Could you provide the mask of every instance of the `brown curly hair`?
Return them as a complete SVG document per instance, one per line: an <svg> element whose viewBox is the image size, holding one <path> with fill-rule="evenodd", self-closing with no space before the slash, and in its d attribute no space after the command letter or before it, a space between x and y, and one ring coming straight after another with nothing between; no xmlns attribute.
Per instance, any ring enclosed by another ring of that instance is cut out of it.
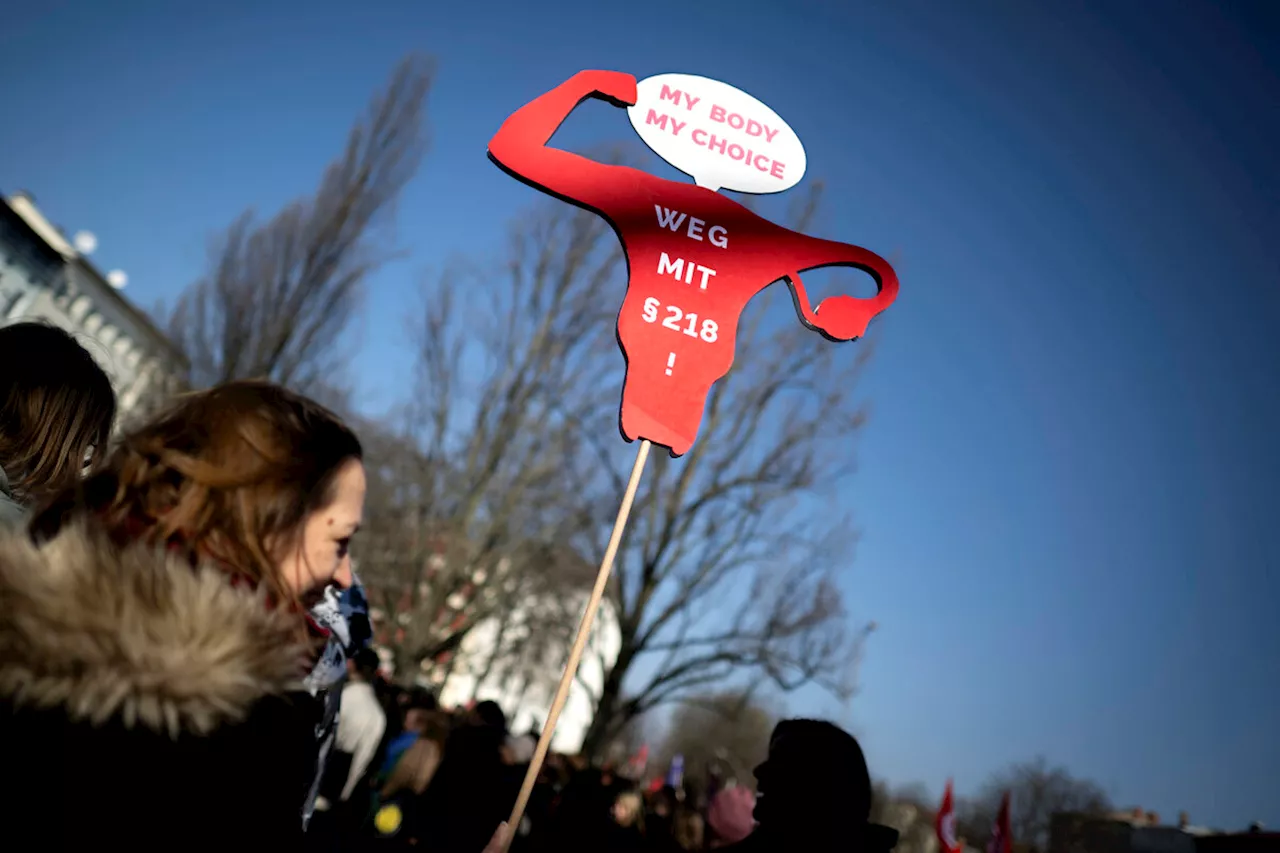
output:
<svg viewBox="0 0 1280 853"><path fill-rule="evenodd" d="M96 520L119 545L138 540L166 545L186 553L193 560L212 560L236 576L266 591L277 603L298 601L277 567L279 554L299 541L306 516L332 502L334 479L345 463L362 458L361 442L339 417L313 401L268 382L235 381L181 397L165 411L124 438L100 469L79 485L58 495L37 513L29 528L37 541L52 536L69 521L86 515Z"/></svg>
<svg viewBox="0 0 1280 853"><path fill-rule="evenodd" d="M85 466L99 463L105 456L117 405L109 377L89 353L71 334L46 322L19 322L0 329L0 463L16 496L25 503L37 503L56 492L76 484Z"/></svg>

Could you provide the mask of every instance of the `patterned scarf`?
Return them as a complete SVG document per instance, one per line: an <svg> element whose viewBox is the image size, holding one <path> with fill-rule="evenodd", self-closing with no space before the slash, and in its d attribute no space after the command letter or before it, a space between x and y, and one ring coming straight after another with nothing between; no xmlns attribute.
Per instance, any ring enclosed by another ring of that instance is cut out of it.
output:
<svg viewBox="0 0 1280 853"><path fill-rule="evenodd" d="M328 638L320 655L304 683L309 692L323 703L323 714L315 732L318 745L316 771L302 810L303 828L308 825L315 808L315 802L335 736L342 692L341 687L347 676L346 660L369 643L371 632L366 598L358 578L353 575L353 585L345 591L331 585L325 591L323 599L310 610L309 619Z"/></svg>
<svg viewBox="0 0 1280 853"><path fill-rule="evenodd" d="M306 828L314 811L316 797L335 735L343 682L347 676L346 660L369 643L372 634L368 613L367 600L359 580L353 573L353 585L345 591L332 585L326 588L323 599L306 614L310 634L323 644L319 655L303 682L305 689L323 705L323 711L315 732L318 748L313 780L301 810L302 826ZM120 545L143 538L150 525L141 519L129 519L115 537ZM176 534L164 545L173 552L189 554L194 566L196 558L184 545L181 534ZM248 584L248 578L224 564L233 585Z"/></svg>

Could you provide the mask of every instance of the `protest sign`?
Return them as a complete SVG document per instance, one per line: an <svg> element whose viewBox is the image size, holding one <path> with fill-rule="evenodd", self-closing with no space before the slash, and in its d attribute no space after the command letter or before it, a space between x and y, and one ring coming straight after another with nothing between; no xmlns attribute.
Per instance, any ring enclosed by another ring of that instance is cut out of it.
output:
<svg viewBox="0 0 1280 853"><path fill-rule="evenodd" d="M601 600L651 444L663 445L675 458L688 452L695 442L710 389L733 365L739 317L751 297L775 281L787 281L800 321L832 341L849 341L865 335L868 324L896 299L898 277L885 259L859 246L807 236L771 222L716 190L726 189L755 194L777 193L797 184L808 168L805 150L793 128L761 101L723 82L691 75L663 74L638 82L632 75L612 71L583 71L520 108L506 120L489 143L489 156L508 173L542 191L602 215L620 235L628 261L629 279L616 326L626 364L619 420L624 439L641 442L604 558L510 825L518 826L584 649L591 623ZM636 133L661 157L696 180L693 184L664 179L634 168L598 162L548 145L559 126L581 102L594 96L626 108ZM799 274L807 270L831 266L853 267L868 273L876 282L878 294L866 299L839 294L812 306Z"/></svg>
<svg viewBox="0 0 1280 853"><path fill-rule="evenodd" d="M714 191L722 189L754 194L778 193L796 185L806 172L806 153L797 135L779 115L754 97L720 81L693 75L664 73L638 82L636 103L627 109L631 123L642 140L669 164L694 178L696 185Z"/></svg>
<svg viewBox="0 0 1280 853"><path fill-rule="evenodd" d="M620 429L627 440L649 439L679 457L695 442L710 387L732 367L739 317L751 297L770 284L784 278L791 288L800 321L833 340L844 341L862 337L869 322L896 298L898 278L884 258L858 246L810 237L775 224L708 187L667 180L633 168L599 163L546 144L562 122L583 99L595 96L626 106L636 106L640 91L657 92L657 102L673 103L677 93L668 74L637 84L631 75L605 71L584 71L523 107L507 120L490 143L490 156L509 173L542 190L602 214L622 236L631 276L618 318L617 333L627 364L620 411ZM731 100L732 86L679 74L679 103L697 110L706 104L705 119L710 127L723 112L725 133L739 133L742 141L725 144L743 147L759 127L752 168L761 177L762 156L776 156L787 180L805 171L803 149L787 125L747 94ZM863 300L840 294L811 307L799 273L826 265L863 269L877 282L878 295ZM689 159L697 143L667 154L711 184L735 177L709 170ZM749 186L765 179L749 175L730 185ZM679 129L693 140L692 124Z"/></svg>

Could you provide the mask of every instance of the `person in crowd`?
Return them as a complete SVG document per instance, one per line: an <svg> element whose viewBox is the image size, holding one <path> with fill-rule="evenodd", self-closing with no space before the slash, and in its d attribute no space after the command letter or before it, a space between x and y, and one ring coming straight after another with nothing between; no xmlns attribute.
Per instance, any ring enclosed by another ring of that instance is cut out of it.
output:
<svg viewBox="0 0 1280 853"><path fill-rule="evenodd" d="M723 788L713 795L708 805L705 823L707 832L707 845L709 849L716 849L740 842L751 834L755 826L753 814L755 806L755 796L748 788L740 786L729 788Z"/></svg>
<svg viewBox="0 0 1280 853"><path fill-rule="evenodd" d="M308 828L308 835L323 837L316 849L347 850L367 812L368 797L364 796L366 776L386 730L386 716L374 691L373 683L377 679L380 662L374 650L362 647L348 661L349 677L342 691L334 748L326 767L326 780L316 801L312 824Z"/></svg>
<svg viewBox="0 0 1280 853"><path fill-rule="evenodd" d="M447 713L441 710L435 697L431 691L421 687L414 687L401 692L397 705L397 712L401 718L400 732L389 741L385 752L381 775L385 780L404 753L421 741L431 741L441 750L453 722Z"/></svg>
<svg viewBox="0 0 1280 853"><path fill-rule="evenodd" d="M30 537L12 536L0 542L0 724L0 752L7 762L2 800L55 850L112 845L136 850L218 848L251 840L261 849L297 849L301 839L300 808L314 772L320 709L301 685L324 638L306 612L328 586L350 578L349 548L363 514L365 482L360 441L337 417L311 401L268 383L236 382L180 398L164 413L125 437L97 473L56 495L31 519Z"/></svg>
<svg viewBox="0 0 1280 853"><path fill-rule="evenodd" d="M429 691L417 687L405 688L387 679L379 679L375 687L387 719L387 729L384 735L384 741L379 750L378 764L380 768L387 757L390 744L405 733L406 714L409 708L414 707L416 697L423 696L429 704L426 710L433 710L437 707L434 697Z"/></svg>
<svg viewBox="0 0 1280 853"><path fill-rule="evenodd" d="M673 838L676 848L682 851L700 851L704 849L705 831L705 822L702 816L696 809L686 806L682 806L677 810L673 826Z"/></svg>
<svg viewBox="0 0 1280 853"><path fill-rule="evenodd" d="M734 853L767 853L804 850L847 850L859 853L886 853L897 845L898 831L868 821L871 807L871 782L864 754L856 738L828 721L793 719L779 722L771 737L767 758L755 771L759 789L753 816L759 824L743 841L721 848Z"/></svg>
<svg viewBox="0 0 1280 853"><path fill-rule="evenodd" d="M404 689L389 678L382 676L375 681L375 692L384 711L387 721L387 728L384 734L384 741L380 746L377 761L379 767L386 755L386 748L389 743L401 734L403 730L403 714L401 702L401 696L405 693Z"/></svg>
<svg viewBox="0 0 1280 853"><path fill-rule="evenodd" d="M550 850L545 843L552 828L561 794L569 780L571 771L569 762L563 754L549 750L541 767L520 825L517 830L511 849L512 853L543 853ZM529 760L514 765L523 782L523 774L527 772ZM526 738L536 744L540 734L536 727L531 727ZM522 758L523 754L516 754L517 761Z"/></svg>
<svg viewBox="0 0 1280 853"><path fill-rule="evenodd" d="M570 762L570 772L536 849L550 853L593 853L609 849L608 842L614 831L612 808L618 792L599 769L590 766L578 756Z"/></svg>
<svg viewBox="0 0 1280 853"><path fill-rule="evenodd" d="M522 785L537 747L537 738L527 733L523 735L508 734L502 747L501 754L504 766L502 789L518 792ZM545 786L539 786L537 778L520 823L516 828L512 847L513 853L527 853L529 835L533 832L534 822L543 814L542 810L545 805ZM543 775L540 767L539 778Z"/></svg>
<svg viewBox="0 0 1280 853"><path fill-rule="evenodd" d="M446 741L440 765L427 788L414 805L411 826L414 838L435 853L470 853L483 845L500 821L507 817L517 792L511 784L512 775L504 761L503 752L507 735L506 719L501 709L495 702L487 701L476 705L450 733Z"/></svg>
<svg viewBox="0 0 1280 853"><path fill-rule="evenodd" d="M105 456L116 411L116 401L109 378L90 353L65 331L43 322L21 322L0 327L0 525L22 525L32 507L55 493L75 485L86 467L99 463Z"/></svg>
<svg viewBox="0 0 1280 853"><path fill-rule="evenodd" d="M517 766L522 765L527 766L531 761L537 748L537 737L527 733L523 735L510 735L506 742L506 755L509 763Z"/></svg>
<svg viewBox="0 0 1280 853"><path fill-rule="evenodd" d="M708 763L706 774L706 788L705 792L708 807L712 801L720 791L726 789L726 781L724 772L721 767L719 761L714 760Z"/></svg>
<svg viewBox="0 0 1280 853"><path fill-rule="evenodd" d="M692 784L686 779L679 788L664 784L650 793L650 815L646 822L646 832L649 842L649 848L657 853L676 853L680 851L699 850L703 849L703 826L702 819L696 808L697 796L692 791Z"/></svg>
<svg viewBox="0 0 1280 853"><path fill-rule="evenodd" d="M401 691L398 697L402 713L406 722L410 719L407 714L414 709L421 713L440 710L442 714L446 713L440 708L438 700L433 692L429 689L419 685L415 685Z"/></svg>
<svg viewBox="0 0 1280 853"><path fill-rule="evenodd" d="M434 698L428 690L412 690L404 715L403 732L387 744L384 761L374 780L376 795L373 807L373 834L376 839L387 842L383 847L405 847L411 834L403 832L404 816L407 804L423 794L439 767L450 726L448 715L439 710Z"/></svg>
<svg viewBox="0 0 1280 853"><path fill-rule="evenodd" d="M667 853L677 849L674 824L678 805L675 788L668 784L662 784L654 790L650 790L648 798L648 818L646 822L647 834L654 847Z"/></svg>
<svg viewBox="0 0 1280 853"><path fill-rule="evenodd" d="M625 790L617 795L610 810L613 822L606 849L612 853L642 853L652 848L645 836L644 803L641 793L634 790Z"/></svg>

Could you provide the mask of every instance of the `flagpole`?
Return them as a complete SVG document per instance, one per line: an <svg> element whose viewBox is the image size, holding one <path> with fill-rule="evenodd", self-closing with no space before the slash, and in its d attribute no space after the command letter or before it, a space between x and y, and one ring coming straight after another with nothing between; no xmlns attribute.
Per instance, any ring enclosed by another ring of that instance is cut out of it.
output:
<svg viewBox="0 0 1280 853"><path fill-rule="evenodd" d="M548 752L555 728L571 687L589 636L589 632L602 599L648 456L652 442L646 439L640 442L637 454L596 580L591 596L586 606L578 631L551 707L517 799L507 824L508 828L504 842L499 849L501 853L506 853L518 830L541 767Z"/></svg>

